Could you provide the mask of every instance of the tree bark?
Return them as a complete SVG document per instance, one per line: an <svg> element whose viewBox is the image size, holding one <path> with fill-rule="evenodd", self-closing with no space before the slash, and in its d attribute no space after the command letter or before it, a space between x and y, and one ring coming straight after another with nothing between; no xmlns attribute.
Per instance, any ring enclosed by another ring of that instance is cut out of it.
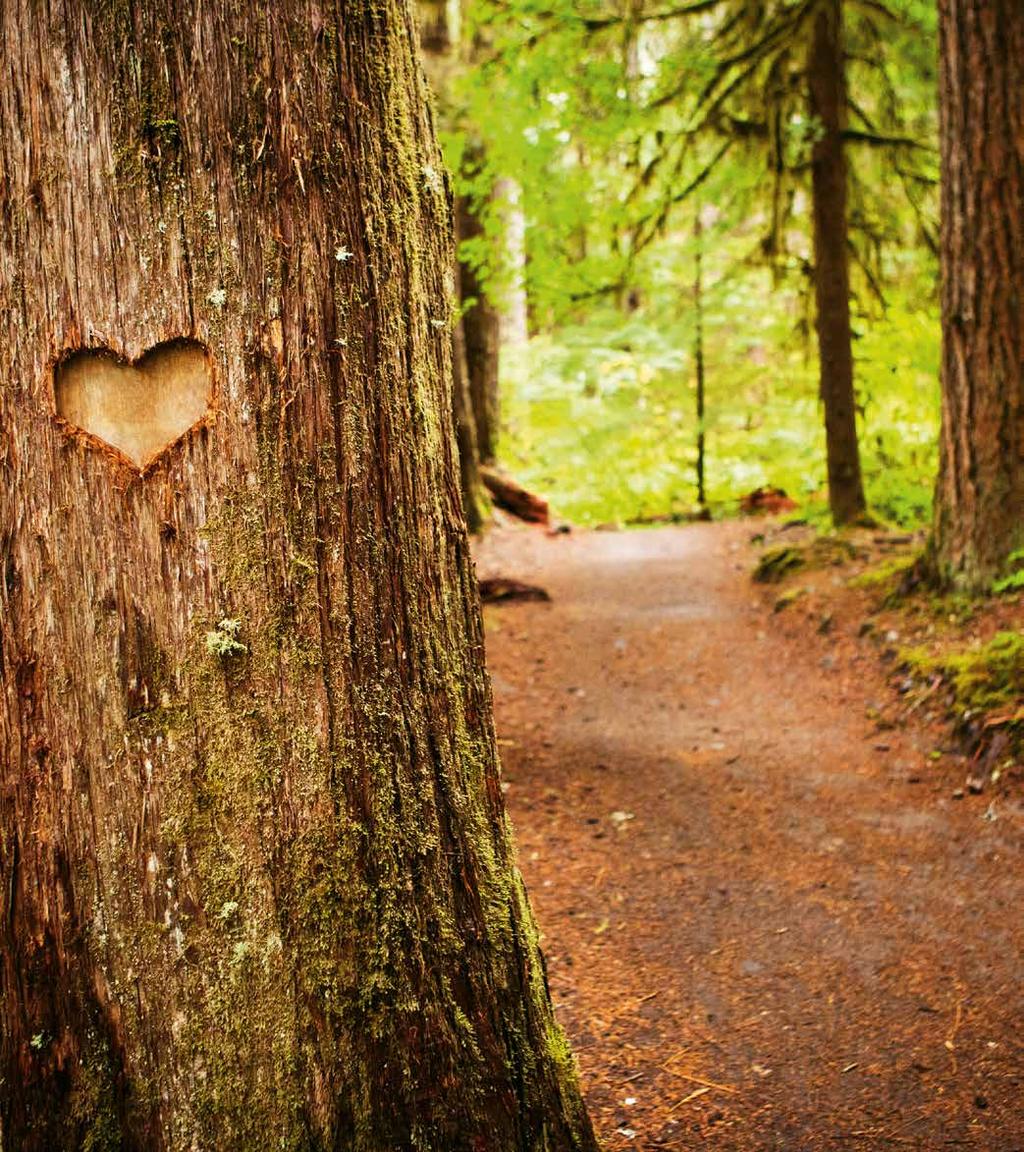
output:
<svg viewBox="0 0 1024 1152"><path fill-rule="evenodd" d="M847 202L847 167L842 138L846 103L841 0L823 0L814 20L808 64L809 110L821 133L813 146L812 181L816 316L820 371L820 391L825 417L830 510L836 525L848 524L866 511L861 475L856 423L850 309Z"/></svg>
<svg viewBox="0 0 1024 1152"><path fill-rule="evenodd" d="M477 268L471 262L461 261L460 273L463 309L462 316L470 396L480 460L485 466L495 461L499 428L499 365L501 316ZM466 197L457 197L458 233L460 240L473 240L484 235L483 223Z"/></svg>
<svg viewBox="0 0 1024 1152"><path fill-rule="evenodd" d="M25 1152L73 1148L509 1152L595 1148L565 1043L556 1026L501 798L479 611L460 499L450 397L451 215L404 3L114 3L9 1L0 7L0 792L0 1147ZM177 421L159 435L150 410L167 401ZM75 402L73 368L92 389L90 406ZM149 436L112 442L111 426Z"/></svg>
<svg viewBox="0 0 1024 1152"><path fill-rule="evenodd" d="M1024 547L1024 9L1014 0L944 0L940 5L940 103L942 186L942 424L932 550L933 563L941 582L984 591L1006 568L1011 553Z"/></svg>

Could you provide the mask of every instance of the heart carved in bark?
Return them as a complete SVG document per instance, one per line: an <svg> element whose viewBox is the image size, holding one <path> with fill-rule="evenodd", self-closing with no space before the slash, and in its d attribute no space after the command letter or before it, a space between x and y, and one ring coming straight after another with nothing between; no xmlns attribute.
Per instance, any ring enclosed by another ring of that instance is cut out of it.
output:
<svg viewBox="0 0 1024 1152"><path fill-rule="evenodd" d="M67 357L54 368L54 392L57 415L69 424L106 443L142 470L207 416L212 400L212 374L206 349L198 342L183 339L157 344L132 364L105 349L82 350Z"/></svg>

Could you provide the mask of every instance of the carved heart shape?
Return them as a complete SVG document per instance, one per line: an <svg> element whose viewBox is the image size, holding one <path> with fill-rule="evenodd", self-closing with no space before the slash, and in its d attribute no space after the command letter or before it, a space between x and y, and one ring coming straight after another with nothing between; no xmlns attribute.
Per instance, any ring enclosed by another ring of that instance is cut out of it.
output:
<svg viewBox="0 0 1024 1152"><path fill-rule="evenodd" d="M207 415L212 399L212 372L205 347L198 342L181 339L155 345L133 364L104 349L78 351L63 359L54 370L54 393L57 416L68 423L111 446L141 469L179 440Z"/></svg>

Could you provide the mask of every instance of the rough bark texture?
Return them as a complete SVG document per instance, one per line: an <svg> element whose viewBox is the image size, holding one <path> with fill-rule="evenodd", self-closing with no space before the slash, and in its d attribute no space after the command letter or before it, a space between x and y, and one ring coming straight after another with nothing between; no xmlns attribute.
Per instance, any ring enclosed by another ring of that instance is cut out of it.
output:
<svg viewBox="0 0 1024 1152"><path fill-rule="evenodd" d="M941 580L980 591L1004 570L1011 552L1024 547L1024 8L1015 0L944 0L940 5L940 87L942 189L942 428L932 557Z"/></svg>
<svg viewBox="0 0 1024 1152"><path fill-rule="evenodd" d="M813 147L812 166L816 317L820 370L820 389L825 417L830 510L836 524L848 523L865 512L857 436L851 336L847 204L847 170L842 138L846 103L842 41L842 0L824 0L815 16L808 62L809 107L812 118L818 122L820 134Z"/></svg>
<svg viewBox="0 0 1024 1152"><path fill-rule="evenodd" d="M501 316L490 297L475 266L463 260L460 269L461 292L464 309L462 314L469 388L480 460L484 464L491 464L495 460L499 427L499 364ZM459 240L473 240L483 235L483 224L466 197L459 197L457 203Z"/></svg>
<svg viewBox="0 0 1024 1152"><path fill-rule="evenodd" d="M0 907L0 1144L5 1150L116 1149L562 1150L594 1148L565 1044L553 1020L531 917L516 870L499 786L480 622L459 492L450 402L451 212L428 119L408 10L398 3L109 3L9 0L0 7ZM159 343L185 338L208 349L214 385L213 410L143 471L55 417L54 366L67 353L100 346L132 363Z"/></svg>

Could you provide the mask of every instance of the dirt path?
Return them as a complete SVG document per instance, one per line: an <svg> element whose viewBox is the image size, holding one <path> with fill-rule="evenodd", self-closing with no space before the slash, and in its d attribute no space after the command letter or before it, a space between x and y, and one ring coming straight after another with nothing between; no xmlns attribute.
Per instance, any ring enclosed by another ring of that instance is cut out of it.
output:
<svg viewBox="0 0 1024 1152"><path fill-rule="evenodd" d="M578 1053L594 1119L608 1150L713 1147L757 1152L905 1147L1024 1150L1024 1023L1021 960L1024 821L1013 807L986 820L987 797L950 800L951 785L928 760L934 733L905 731L877 735L865 712L883 686L873 657L842 636L818 636L767 612L749 580L748 525L726 524L626 533L498 533L482 549L478 570L542 583L554 601L488 607L488 643L510 811L517 829L521 863L544 933L553 996Z"/></svg>

